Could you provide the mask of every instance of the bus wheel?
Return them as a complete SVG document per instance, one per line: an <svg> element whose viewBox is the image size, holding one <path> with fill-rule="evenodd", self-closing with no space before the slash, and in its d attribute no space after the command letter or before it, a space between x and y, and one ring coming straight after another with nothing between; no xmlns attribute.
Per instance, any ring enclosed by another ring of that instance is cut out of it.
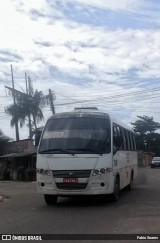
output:
<svg viewBox="0 0 160 243"><path fill-rule="evenodd" d="M47 205L51 205L56 204L58 197L55 195L51 195L45 194L44 197L45 201Z"/></svg>
<svg viewBox="0 0 160 243"><path fill-rule="evenodd" d="M128 191L132 191L133 189L133 174L132 172L130 179L130 183L127 187Z"/></svg>
<svg viewBox="0 0 160 243"><path fill-rule="evenodd" d="M112 195L112 200L113 202L117 202L119 199L120 188L119 181L116 177L114 187L114 191Z"/></svg>

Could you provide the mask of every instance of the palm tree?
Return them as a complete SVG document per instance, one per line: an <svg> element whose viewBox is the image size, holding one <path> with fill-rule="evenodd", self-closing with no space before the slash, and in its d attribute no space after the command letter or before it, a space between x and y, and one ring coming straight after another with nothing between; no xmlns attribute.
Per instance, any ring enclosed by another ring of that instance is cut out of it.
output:
<svg viewBox="0 0 160 243"><path fill-rule="evenodd" d="M20 109L21 115L19 118L20 118L20 126L22 127L25 123L27 119L27 117L30 117L31 119L32 135L37 128L37 123L38 123L44 119L43 113L41 107L42 109L46 102L43 95L42 91L38 91L36 90L35 92L31 93L27 96L26 96L19 100L19 103L21 107ZM29 119L28 120L29 122Z"/></svg>
<svg viewBox="0 0 160 243"><path fill-rule="evenodd" d="M12 128L15 124L16 120L16 115L17 117L17 119L20 124L20 127L23 127L27 120L28 124L31 117L31 129L32 135L37 128L37 123L43 120L44 118L43 113L41 108L44 106L45 102L45 100L42 91L38 91L36 90L35 92L30 90L27 94L18 91L14 92L16 93L16 103L15 105L13 104L5 108L5 112L9 115L12 116L11 123ZM31 133L29 137L31 138Z"/></svg>

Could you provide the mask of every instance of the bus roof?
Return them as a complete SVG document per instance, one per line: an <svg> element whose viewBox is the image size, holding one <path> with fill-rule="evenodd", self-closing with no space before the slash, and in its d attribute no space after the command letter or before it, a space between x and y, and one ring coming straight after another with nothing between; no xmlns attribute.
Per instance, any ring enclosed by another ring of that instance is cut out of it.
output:
<svg viewBox="0 0 160 243"><path fill-rule="evenodd" d="M63 112L54 114L53 116L48 119L62 118L77 117L91 117L102 118L106 118L110 119L110 117L108 113L97 111L99 110L91 110L87 109L83 110L75 109L74 111L68 112Z"/></svg>
<svg viewBox="0 0 160 243"><path fill-rule="evenodd" d="M126 128L126 129L132 131L130 132L134 132L132 128L128 125L124 123L118 119L114 118L115 117L110 117L113 123L114 123L121 126L121 127Z"/></svg>
<svg viewBox="0 0 160 243"><path fill-rule="evenodd" d="M52 119L62 118L77 117L87 117L104 118L109 119L114 123L121 126L126 129L131 131L134 132L132 128L124 123L120 121L120 120L113 117L109 114L106 112L99 111L96 107L79 107L81 108L76 108L72 111L69 112L65 112L57 113L50 117L49 120Z"/></svg>

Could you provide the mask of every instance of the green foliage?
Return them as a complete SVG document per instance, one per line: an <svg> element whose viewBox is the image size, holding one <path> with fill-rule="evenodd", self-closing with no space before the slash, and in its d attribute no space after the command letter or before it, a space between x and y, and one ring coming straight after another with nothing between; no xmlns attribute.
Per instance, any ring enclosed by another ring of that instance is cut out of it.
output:
<svg viewBox="0 0 160 243"><path fill-rule="evenodd" d="M5 112L12 117L11 120L11 125L12 127L15 126L16 122L16 116L17 114L17 119L20 125L22 128L27 121L27 126L29 121L29 117L31 118L32 132L37 129L37 123L44 119L42 109L45 103L45 100L42 91L34 91L31 85L29 87L28 94L23 93L15 90L16 104L13 104L5 108Z"/></svg>
<svg viewBox="0 0 160 243"><path fill-rule="evenodd" d="M137 149L140 150L151 152L154 152L156 156L160 156L160 134L155 132L157 130L160 128L160 123L156 122L154 122L153 117L143 116L137 116L139 119L133 123L131 123L133 126L133 130L135 131L136 137Z"/></svg>
<svg viewBox="0 0 160 243"><path fill-rule="evenodd" d="M153 121L153 117L143 116L136 116L140 119L135 122L130 124L134 125L133 126L133 130L137 133L142 135L145 134L154 132L158 129L160 128L160 123L156 122Z"/></svg>

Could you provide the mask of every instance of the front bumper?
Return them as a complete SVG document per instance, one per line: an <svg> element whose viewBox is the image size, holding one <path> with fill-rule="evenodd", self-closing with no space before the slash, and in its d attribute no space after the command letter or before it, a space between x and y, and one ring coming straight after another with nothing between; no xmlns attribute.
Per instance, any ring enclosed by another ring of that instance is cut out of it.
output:
<svg viewBox="0 0 160 243"><path fill-rule="evenodd" d="M113 173L107 173L103 175L92 176L88 179L84 178L79 178L78 183L72 184L73 185L68 184L70 188L65 187L60 189L58 188L61 183L62 186L63 182L63 181L59 179L57 180L52 177L48 178L43 178L46 176L39 176L39 178L37 178L37 184L38 192L42 194L48 194L62 196L82 195L92 195L109 194L113 192L113 187L112 183L114 180L110 178L113 177ZM84 186L81 189L81 185L86 185Z"/></svg>

